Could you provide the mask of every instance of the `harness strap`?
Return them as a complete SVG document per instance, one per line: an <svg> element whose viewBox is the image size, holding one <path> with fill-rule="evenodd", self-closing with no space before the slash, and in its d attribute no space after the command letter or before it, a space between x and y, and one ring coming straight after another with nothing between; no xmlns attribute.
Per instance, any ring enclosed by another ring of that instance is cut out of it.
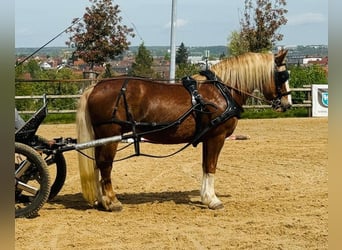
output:
<svg viewBox="0 0 342 250"><path fill-rule="evenodd" d="M277 98L279 99L284 96L290 95L291 93L291 91L288 91L284 93L281 92L281 88L284 82L285 83L289 78L289 73L287 70L281 71L279 71L275 70L274 76L276 88L277 90ZM281 64L277 66L286 66L286 64L284 63Z"/></svg>
<svg viewBox="0 0 342 250"><path fill-rule="evenodd" d="M196 80L190 77L191 76L186 76L181 79L183 86L187 89L190 94L192 98L192 104L194 105L198 103L200 104L204 104L204 102L202 96L198 93L197 84Z"/></svg>
<svg viewBox="0 0 342 250"><path fill-rule="evenodd" d="M117 111L119 102L122 96L122 98L123 98L126 116L126 120L125 124L127 124L131 125L134 143L134 147L135 149L136 155L140 155L140 145L139 143L140 139L137 135L136 128L136 123L132 115L129 111L126 95L127 86L130 79L131 78L126 78L122 86L119 94L117 98L116 102L112 115L112 121L110 122L114 122L119 124L123 124L121 121L115 118L115 115Z"/></svg>
<svg viewBox="0 0 342 250"><path fill-rule="evenodd" d="M200 141L200 140L208 131L231 118L234 117L240 118L241 112L243 112L243 108L236 103L232 97L230 92L228 88L223 83L218 81L214 81L214 85L218 88L222 95L225 99L227 103L227 107L223 113L212 120L209 123L202 131L196 135L192 143L194 147L196 147Z"/></svg>
<svg viewBox="0 0 342 250"><path fill-rule="evenodd" d="M127 116L128 116L128 108L126 96L125 94L127 89L127 85L130 79L131 78L126 78L122 86L119 94L116 101L114 109L112 115L112 117L115 117L116 111L117 111L119 102L122 96L124 99L124 104Z"/></svg>
<svg viewBox="0 0 342 250"><path fill-rule="evenodd" d="M196 105L199 108L194 108L194 112L196 128L194 134L196 135L202 131L202 123L203 113L206 113L205 109L207 104L204 101L202 97L199 93L197 87L197 81L189 76L186 76L181 79L183 85L188 91L190 93L193 107Z"/></svg>
<svg viewBox="0 0 342 250"><path fill-rule="evenodd" d="M203 128L202 119L207 105L211 105L215 107L217 105L205 103L201 95L198 93L196 80L188 76L182 78L182 82L184 87L188 90L192 98L192 105L199 105L200 109L201 110L195 109L195 113L196 129L194 134L194 138L192 142L192 146L196 147L200 141L200 140L209 130L223 122L234 116L240 118L240 115L243 110L234 100L231 95L230 91L227 86L223 84L221 80L215 75L215 73L209 70L204 70L199 73L204 76L209 80L213 82L214 86L218 89L226 101L227 105L226 110L220 115L212 120Z"/></svg>

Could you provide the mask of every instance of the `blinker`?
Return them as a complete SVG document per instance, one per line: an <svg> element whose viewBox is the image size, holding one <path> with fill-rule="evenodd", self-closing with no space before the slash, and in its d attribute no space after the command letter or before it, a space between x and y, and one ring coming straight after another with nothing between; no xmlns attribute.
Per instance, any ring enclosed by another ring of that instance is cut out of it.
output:
<svg viewBox="0 0 342 250"><path fill-rule="evenodd" d="M289 74L287 70L286 70L279 72L275 72L276 74L276 83L280 85L287 81L289 78Z"/></svg>

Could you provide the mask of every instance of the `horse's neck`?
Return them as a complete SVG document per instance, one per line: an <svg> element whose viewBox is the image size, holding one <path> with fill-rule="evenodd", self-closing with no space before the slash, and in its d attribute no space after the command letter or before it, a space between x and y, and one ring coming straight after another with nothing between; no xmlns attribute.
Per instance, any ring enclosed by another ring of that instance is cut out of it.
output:
<svg viewBox="0 0 342 250"><path fill-rule="evenodd" d="M232 96L233 98L240 106L245 105L248 97L252 92L244 89L240 89L236 87L233 87L232 90Z"/></svg>
<svg viewBox="0 0 342 250"><path fill-rule="evenodd" d="M251 95L252 95L255 89L251 84L247 84L246 82L234 82L232 83L227 77L223 75L221 76L217 74L217 75L223 82L225 84L229 87L231 88L231 92L232 96L237 103L241 106L245 104L246 104L247 98ZM262 91L260 90L259 90L260 92Z"/></svg>
<svg viewBox="0 0 342 250"><path fill-rule="evenodd" d="M262 94L266 85L264 85L272 82L272 69L274 65L274 59L272 54L262 53L247 53L237 57L233 57L222 61L219 63L214 65L211 69L225 84L233 88L232 95L239 103L244 104L249 96L253 93L254 90L259 90Z"/></svg>

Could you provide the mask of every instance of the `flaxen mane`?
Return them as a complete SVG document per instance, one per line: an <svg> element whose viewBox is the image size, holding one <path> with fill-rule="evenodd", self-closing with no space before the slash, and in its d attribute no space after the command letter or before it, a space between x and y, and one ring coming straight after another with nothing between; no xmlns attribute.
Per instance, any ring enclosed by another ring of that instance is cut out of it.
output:
<svg viewBox="0 0 342 250"><path fill-rule="evenodd" d="M274 66L274 55L271 53L252 53L250 52L239 56L233 57L223 60L217 64L213 65L211 69L224 83L237 89L244 90L252 90L256 89L261 90L263 84L273 81Z"/></svg>

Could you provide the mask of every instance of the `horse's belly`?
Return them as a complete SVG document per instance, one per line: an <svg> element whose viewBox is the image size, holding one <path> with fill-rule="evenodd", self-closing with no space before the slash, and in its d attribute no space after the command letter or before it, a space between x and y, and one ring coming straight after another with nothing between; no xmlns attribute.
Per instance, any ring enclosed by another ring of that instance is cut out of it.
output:
<svg viewBox="0 0 342 250"><path fill-rule="evenodd" d="M146 139L151 142L163 144L176 144L189 142L192 140L195 133L195 123L189 117L188 119L184 121L180 124L175 124L173 125L168 128L151 128L146 130L146 129L142 131L138 131L143 133L143 138ZM169 123L172 124L173 122Z"/></svg>

